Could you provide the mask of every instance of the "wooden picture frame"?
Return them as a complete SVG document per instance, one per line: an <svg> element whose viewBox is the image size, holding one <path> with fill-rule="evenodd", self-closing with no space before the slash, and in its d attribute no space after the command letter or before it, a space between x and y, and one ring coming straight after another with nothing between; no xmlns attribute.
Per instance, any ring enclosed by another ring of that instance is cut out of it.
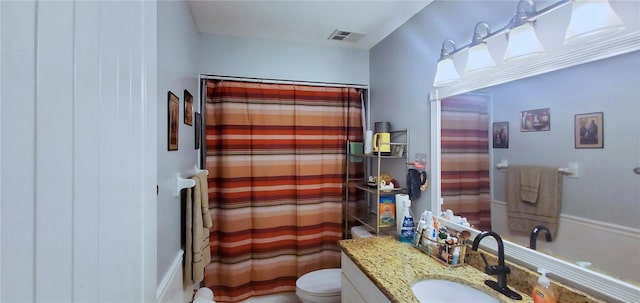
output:
<svg viewBox="0 0 640 303"><path fill-rule="evenodd" d="M509 148L509 122L493 122L492 127L492 134L493 148Z"/></svg>
<svg viewBox="0 0 640 303"><path fill-rule="evenodd" d="M195 150L200 149L201 144L202 130L202 118L200 113L196 112L194 113L195 117L195 138Z"/></svg>
<svg viewBox="0 0 640 303"><path fill-rule="evenodd" d="M543 109L527 110L521 112L521 132L550 131L550 108L545 108Z"/></svg>
<svg viewBox="0 0 640 303"><path fill-rule="evenodd" d="M392 148L391 155L394 156L399 157L403 157L404 153L405 147L404 145L393 145Z"/></svg>
<svg viewBox="0 0 640 303"><path fill-rule="evenodd" d="M604 148L604 129L603 112L594 112L592 113L576 114L574 120L574 140L576 149L600 148Z"/></svg>
<svg viewBox="0 0 640 303"><path fill-rule="evenodd" d="M178 150L179 120L179 98L169 90L168 95L168 151Z"/></svg>
<svg viewBox="0 0 640 303"><path fill-rule="evenodd" d="M194 113L193 106L193 97L185 88L184 93L184 124L186 124L192 126L193 124L193 111Z"/></svg>

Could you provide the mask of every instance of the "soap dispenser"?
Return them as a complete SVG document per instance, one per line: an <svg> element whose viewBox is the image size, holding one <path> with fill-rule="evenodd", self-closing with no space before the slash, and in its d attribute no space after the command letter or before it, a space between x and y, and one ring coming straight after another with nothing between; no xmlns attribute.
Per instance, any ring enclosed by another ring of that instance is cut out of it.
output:
<svg viewBox="0 0 640 303"><path fill-rule="evenodd" d="M538 271L541 275L538 279L538 284L533 288L532 296L534 303L556 303L556 299L554 294L551 288L550 281L546 276L547 270L543 268L539 268Z"/></svg>

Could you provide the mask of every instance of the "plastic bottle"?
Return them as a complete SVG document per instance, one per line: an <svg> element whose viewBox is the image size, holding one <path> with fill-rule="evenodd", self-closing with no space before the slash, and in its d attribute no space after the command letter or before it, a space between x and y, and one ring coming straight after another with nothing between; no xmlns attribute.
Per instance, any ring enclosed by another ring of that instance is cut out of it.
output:
<svg viewBox="0 0 640 303"><path fill-rule="evenodd" d="M399 237L399 241L405 243L412 243L414 238L413 236L414 232L415 225L412 212L410 207L412 202L409 200L405 200L403 209L402 214L402 225Z"/></svg>
<svg viewBox="0 0 640 303"><path fill-rule="evenodd" d="M417 225L416 230L414 233L413 239L412 241L415 246L420 246L420 243L422 236L421 236L426 225L426 221L422 220L420 220Z"/></svg>
<svg viewBox="0 0 640 303"><path fill-rule="evenodd" d="M549 279L546 276L547 270L543 268L539 268L538 271L541 275L538 280L538 285L535 286L532 292L532 298L535 303L556 303L556 299L554 294L551 288Z"/></svg>

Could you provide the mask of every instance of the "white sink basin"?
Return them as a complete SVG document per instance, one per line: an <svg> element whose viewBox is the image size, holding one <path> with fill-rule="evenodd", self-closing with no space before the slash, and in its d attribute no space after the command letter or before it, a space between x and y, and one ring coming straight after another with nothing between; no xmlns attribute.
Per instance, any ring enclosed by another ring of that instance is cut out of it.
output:
<svg viewBox="0 0 640 303"><path fill-rule="evenodd" d="M498 303L498 300L481 291L469 286L455 282L437 279L429 279L417 282L412 287L412 292L421 303L450 303L455 302L494 303Z"/></svg>

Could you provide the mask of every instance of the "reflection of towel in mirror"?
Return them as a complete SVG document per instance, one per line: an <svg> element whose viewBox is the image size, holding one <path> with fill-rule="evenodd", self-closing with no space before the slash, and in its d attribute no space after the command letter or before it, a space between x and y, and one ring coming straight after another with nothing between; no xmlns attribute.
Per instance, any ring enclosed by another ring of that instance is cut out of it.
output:
<svg viewBox="0 0 640 303"><path fill-rule="evenodd" d="M201 282L204 278L204 270L211 260L209 238L209 229L212 225L208 209L208 197L202 195L208 192L206 183L202 183L202 179L206 182L206 175L202 172L191 178L196 181L193 191L191 188L186 189L185 204L185 248L184 279L185 285L190 285Z"/></svg>
<svg viewBox="0 0 640 303"><path fill-rule="evenodd" d="M537 203L540 179L541 167L537 166L521 166L520 171L520 196L523 201L531 203Z"/></svg>
<svg viewBox="0 0 640 303"><path fill-rule="evenodd" d="M521 184L521 166L513 165L509 165L507 172L507 209L508 223L510 230L530 233L534 227L541 224L547 226L550 230L554 238L557 231L562 199L562 177L556 168L541 167L538 197L536 203L523 203L520 192Z"/></svg>

